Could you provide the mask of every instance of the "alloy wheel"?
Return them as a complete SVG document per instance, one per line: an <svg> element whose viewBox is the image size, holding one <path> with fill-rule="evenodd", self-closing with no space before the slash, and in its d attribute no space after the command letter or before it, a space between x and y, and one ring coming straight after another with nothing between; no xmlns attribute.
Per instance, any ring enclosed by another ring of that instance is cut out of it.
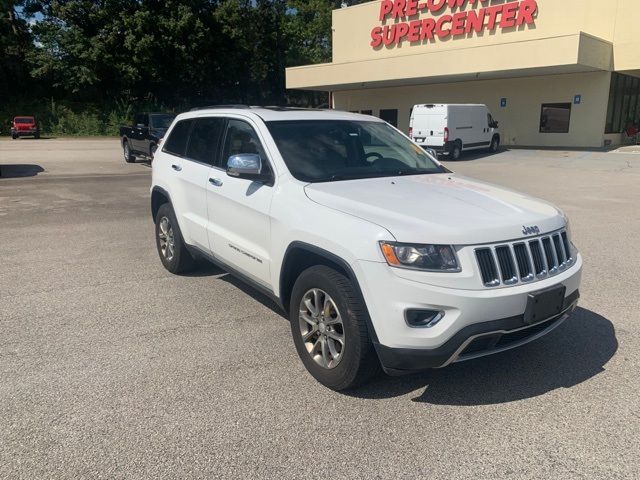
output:
<svg viewBox="0 0 640 480"><path fill-rule="evenodd" d="M161 218L159 225L158 234L160 249L162 254L166 260L170 262L174 258L175 252L175 238L173 229L170 220L166 216Z"/></svg>
<svg viewBox="0 0 640 480"><path fill-rule="evenodd" d="M329 294L319 288L313 288L305 293L301 301L299 309L299 328L306 350L313 360L320 366L327 369L332 369L338 366L343 357L345 342L344 326L342 318L336 304Z"/></svg>

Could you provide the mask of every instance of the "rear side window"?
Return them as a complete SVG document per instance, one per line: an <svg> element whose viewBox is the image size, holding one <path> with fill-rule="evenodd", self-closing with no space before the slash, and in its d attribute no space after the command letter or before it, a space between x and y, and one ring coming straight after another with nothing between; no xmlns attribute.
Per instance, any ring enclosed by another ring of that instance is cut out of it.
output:
<svg viewBox="0 0 640 480"><path fill-rule="evenodd" d="M224 130L225 122L223 118L201 118L195 120L191 132L186 156L190 159L211 165L215 164L217 160L221 138Z"/></svg>
<svg viewBox="0 0 640 480"><path fill-rule="evenodd" d="M189 133L193 120L183 120L176 124L164 145L163 150L165 152L180 156L185 156L185 154Z"/></svg>

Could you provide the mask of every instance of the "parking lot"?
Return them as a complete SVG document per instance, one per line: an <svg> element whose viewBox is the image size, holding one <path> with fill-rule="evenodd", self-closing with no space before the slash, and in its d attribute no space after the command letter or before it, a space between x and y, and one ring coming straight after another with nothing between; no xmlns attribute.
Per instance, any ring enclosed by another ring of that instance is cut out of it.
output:
<svg viewBox="0 0 640 480"><path fill-rule="evenodd" d="M585 259L581 306L574 316L549 336L515 351L422 374L398 378L382 377L366 388L340 395L321 386L307 374L294 349L287 321L267 298L212 266L186 277L172 276L162 268L156 254L149 204L150 168L142 163L124 164L117 139L0 140L0 249L0 478L410 478L640 478L640 302L638 295L640 280L640 154L573 151L505 150L493 156L474 155L446 165L454 171L507 186L557 203L571 218L574 239Z"/></svg>

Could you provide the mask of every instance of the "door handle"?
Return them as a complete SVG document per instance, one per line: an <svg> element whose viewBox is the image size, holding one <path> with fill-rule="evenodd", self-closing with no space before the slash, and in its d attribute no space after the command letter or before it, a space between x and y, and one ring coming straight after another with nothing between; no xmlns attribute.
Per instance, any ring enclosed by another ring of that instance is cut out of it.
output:
<svg viewBox="0 0 640 480"><path fill-rule="evenodd" d="M219 187L223 185L223 181L217 178L209 178L209 182L214 186L215 186Z"/></svg>
<svg viewBox="0 0 640 480"><path fill-rule="evenodd" d="M172 169L178 172L182 171L182 167L178 165L174 164L172 165Z"/></svg>

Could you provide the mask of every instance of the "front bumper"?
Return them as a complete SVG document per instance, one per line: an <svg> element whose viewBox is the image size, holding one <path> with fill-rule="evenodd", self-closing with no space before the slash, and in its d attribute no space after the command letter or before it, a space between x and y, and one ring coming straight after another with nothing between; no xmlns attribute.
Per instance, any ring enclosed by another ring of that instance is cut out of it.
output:
<svg viewBox="0 0 640 480"><path fill-rule="evenodd" d="M383 263L371 262L359 262L361 289L370 314L375 345L384 368L389 371L417 370L445 366L452 362L489 354L515 347L539 337L550 331L566 319L577 304L582 270L582 257L578 254L575 262L571 267L556 275L539 281L510 287L469 290L433 285L406 278ZM525 323L524 318L529 294L562 284L566 289L562 314L533 325ZM408 309L444 311L444 318L432 328L413 328L404 320ZM432 283L436 283L437 279L431 278Z"/></svg>
<svg viewBox="0 0 640 480"><path fill-rule="evenodd" d="M540 338L553 330L566 320L576 307L579 299L579 291L577 290L564 299L563 313L532 325L525 323L523 315L493 321L470 325L461 330L442 346L432 349L406 349L390 348L376 343L376 350L386 373L393 375L398 375L433 368L442 368L452 363L469 360L513 349Z"/></svg>

